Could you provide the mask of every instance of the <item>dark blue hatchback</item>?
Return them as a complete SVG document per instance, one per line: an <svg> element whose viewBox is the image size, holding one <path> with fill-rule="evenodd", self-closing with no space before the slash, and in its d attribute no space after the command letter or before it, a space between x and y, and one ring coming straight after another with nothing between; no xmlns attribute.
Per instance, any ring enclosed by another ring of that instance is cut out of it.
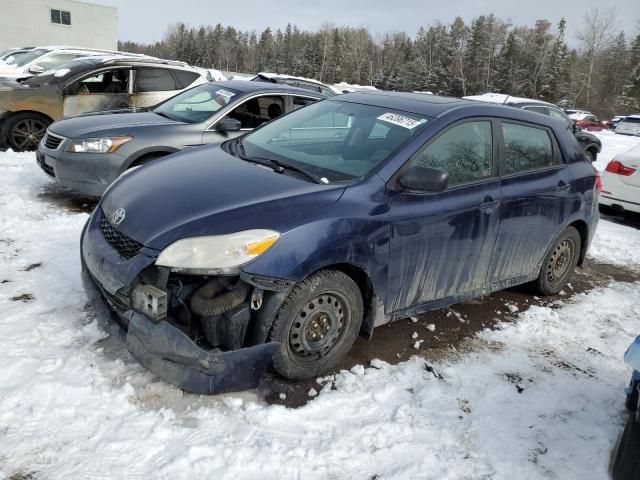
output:
<svg viewBox="0 0 640 480"><path fill-rule="evenodd" d="M83 276L88 294L99 311L108 313L125 327L128 348L150 371L187 390L206 393L253 387L269 364L288 379L310 378L330 370L347 353L359 333L370 335L380 324L530 281L541 295L558 293L584 258L598 221L598 177L569 128L558 120L511 108L427 95L383 92L345 94L299 109L244 136L219 145L189 150L127 173L109 187L82 233Z"/></svg>

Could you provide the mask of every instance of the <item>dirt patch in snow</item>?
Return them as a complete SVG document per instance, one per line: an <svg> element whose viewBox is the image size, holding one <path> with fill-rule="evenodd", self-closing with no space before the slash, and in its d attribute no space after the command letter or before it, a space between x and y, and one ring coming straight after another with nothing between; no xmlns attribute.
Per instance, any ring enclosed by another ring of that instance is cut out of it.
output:
<svg viewBox="0 0 640 480"><path fill-rule="evenodd" d="M343 370L350 370L357 365L368 365L375 358L394 364L408 360L412 355L417 355L429 361L434 361L453 356L458 356L481 347L496 351L501 350L504 345L483 343L475 336L480 330L498 328L501 323L515 321L518 315L533 305L557 308L571 301L571 296L608 284L612 281L627 282L640 281L640 272L628 268L599 263L587 259L581 268L577 269L569 285L559 295L537 298L527 285L497 292L489 296L454 305L418 316L397 321L376 329L371 339L359 338L349 354L332 374ZM299 382L291 382L269 372L256 393L268 403L297 407L304 405L313 398L307 393L330 382L330 377ZM588 375L563 360L546 355L553 365ZM524 383L516 382L516 389L526 388L526 379ZM416 340L423 340L419 349L415 349ZM414 331L419 335L414 338Z"/></svg>

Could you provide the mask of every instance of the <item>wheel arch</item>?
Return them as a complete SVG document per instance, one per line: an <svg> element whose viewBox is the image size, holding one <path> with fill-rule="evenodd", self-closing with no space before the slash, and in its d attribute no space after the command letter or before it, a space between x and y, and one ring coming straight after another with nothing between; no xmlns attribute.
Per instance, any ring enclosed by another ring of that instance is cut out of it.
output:
<svg viewBox="0 0 640 480"><path fill-rule="evenodd" d="M146 160L153 157L157 158L169 155L181 151L178 149L173 147L163 146L155 146L140 150L128 157L127 161L123 165L121 173L132 167L137 165Z"/></svg>
<svg viewBox="0 0 640 480"><path fill-rule="evenodd" d="M580 252L578 262L578 266L582 266L587 250L589 243L589 227L586 221L578 219L566 226L569 227L574 227L578 232L580 234L581 244Z"/></svg>

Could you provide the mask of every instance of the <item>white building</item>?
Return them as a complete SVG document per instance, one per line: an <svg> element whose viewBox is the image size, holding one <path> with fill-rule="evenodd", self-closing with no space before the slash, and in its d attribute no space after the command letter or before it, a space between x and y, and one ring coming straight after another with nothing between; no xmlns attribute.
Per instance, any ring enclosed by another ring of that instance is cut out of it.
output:
<svg viewBox="0 0 640 480"><path fill-rule="evenodd" d="M13 47L53 45L62 45L117 50L117 29L118 17L116 8L71 0L0 0L0 50Z"/></svg>

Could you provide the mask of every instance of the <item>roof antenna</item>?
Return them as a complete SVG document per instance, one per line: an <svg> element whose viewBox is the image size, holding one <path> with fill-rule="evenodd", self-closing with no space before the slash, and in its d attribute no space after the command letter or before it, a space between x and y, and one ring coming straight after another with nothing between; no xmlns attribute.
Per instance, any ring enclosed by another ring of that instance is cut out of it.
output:
<svg viewBox="0 0 640 480"><path fill-rule="evenodd" d="M505 105L510 96L508 93L506 97L505 98L505 99L502 104Z"/></svg>

